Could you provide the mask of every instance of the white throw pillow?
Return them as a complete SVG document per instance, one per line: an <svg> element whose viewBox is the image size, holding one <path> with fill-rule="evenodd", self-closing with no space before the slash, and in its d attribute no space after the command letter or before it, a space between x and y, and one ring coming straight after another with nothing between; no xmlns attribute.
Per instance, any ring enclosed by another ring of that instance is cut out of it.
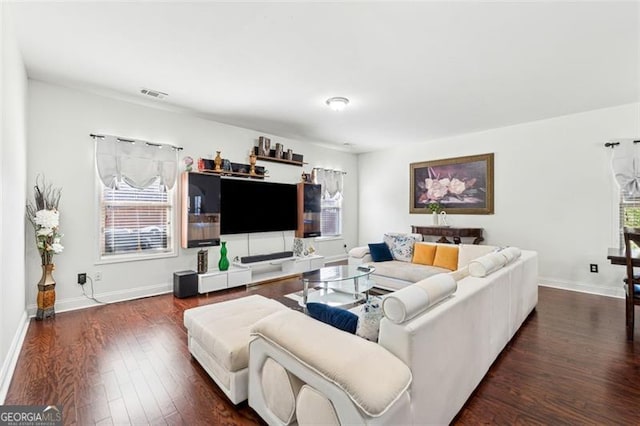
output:
<svg viewBox="0 0 640 426"><path fill-rule="evenodd" d="M429 277L386 296L383 302L383 307L384 315L392 322L398 324L402 323L411 319L443 300L452 295L457 289L457 283L452 274L444 273Z"/></svg>
<svg viewBox="0 0 640 426"><path fill-rule="evenodd" d="M422 240L422 235L418 234L386 233L388 234L384 234L383 240L389 248L394 259L399 261L410 262L412 261L414 244Z"/></svg>
<svg viewBox="0 0 640 426"><path fill-rule="evenodd" d="M379 333L380 322L383 316L380 298L371 296L367 302L360 307L358 314L358 322L356 331L356 335L373 342L377 342Z"/></svg>

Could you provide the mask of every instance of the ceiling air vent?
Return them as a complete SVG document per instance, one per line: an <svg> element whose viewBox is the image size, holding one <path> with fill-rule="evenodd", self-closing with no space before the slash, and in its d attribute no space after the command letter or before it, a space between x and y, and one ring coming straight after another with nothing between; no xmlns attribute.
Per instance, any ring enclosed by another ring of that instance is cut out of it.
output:
<svg viewBox="0 0 640 426"><path fill-rule="evenodd" d="M164 99L169 94L151 89L143 88L139 92L143 94L152 97L156 99Z"/></svg>

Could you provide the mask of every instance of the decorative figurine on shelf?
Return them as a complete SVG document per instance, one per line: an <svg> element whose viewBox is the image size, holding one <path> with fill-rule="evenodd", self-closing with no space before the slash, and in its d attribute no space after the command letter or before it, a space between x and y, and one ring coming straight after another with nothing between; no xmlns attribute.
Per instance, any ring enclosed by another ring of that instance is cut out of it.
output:
<svg viewBox="0 0 640 426"><path fill-rule="evenodd" d="M219 172L223 171L222 170L221 166L222 164L222 159L220 155L221 153L221 151L216 151L216 156L214 159L214 164L215 166L214 171Z"/></svg>
<svg viewBox="0 0 640 426"><path fill-rule="evenodd" d="M441 211L439 214L439 225L442 226L449 226L447 222L446 216L446 212L445 211Z"/></svg>
<svg viewBox="0 0 640 426"><path fill-rule="evenodd" d="M292 250L295 257L302 257L304 252L304 243L303 239L299 238L295 238L294 237Z"/></svg>
<svg viewBox="0 0 640 426"><path fill-rule="evenodd" d="M227 257L227 253L226 242L222 240L221 244L220 253L220 259L218 263L218 269L221 271L225 271L229 269L229 261Z"/></svg>
<svg viewBox="0 0 640 426"><path fill-rule="evenodd" d="M287 149L286 155L286 159L290 161L294 160L293 159L293 150L291 149Z"/></svg>
<svg viewBox="0 0 640 426"><path fill-rule="evenodd" d="M191 172L192 170L193 165L194 161L192 157L188 156L185 156L183 160L186 172Z"/></svg>
<svg viewBox="0 0 640 426"><path fill-rule="evenodd" d="M270 139L266 137L262 136L259 137L258 155L263 156L267 156L267 158L270 154Z"/></svg>
<svg viewBox="0 0 640 426"><path fill-rule="evenodd" d="M208 250L203 249L198 251L197 258L197 270L198 274L202 274L207 273L208 269Z"/></svg>
<svg viewBox="0 0 640 426"><path fill-rule="evenodd" d="M226 159L223 159L222 167L223 171L228 172L232 172L232 166L230 160Z"/></svg>
<svg viewBox="0 0 640 426"><path fill-rule="evenodd" d="M256 156L253 151L250 151L249 159L250 161L250 169L249 174L252 175L256 175L256 168L255 170L256 162Z"/></svg>
<svg viewBox="0 0 640 426"><path fill-rule="evenodd" d="M283 145L280 143L276 143L275 154L275 158L280 159L284 158L283 157Z"/></svg>

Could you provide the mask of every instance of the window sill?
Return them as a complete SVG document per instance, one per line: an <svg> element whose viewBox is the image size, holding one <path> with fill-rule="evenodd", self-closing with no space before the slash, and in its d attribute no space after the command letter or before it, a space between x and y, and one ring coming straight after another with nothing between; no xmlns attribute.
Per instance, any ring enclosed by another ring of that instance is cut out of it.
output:
<svg viewBox="0 0 640 426"><path fill-rule="evenodd" d="M129 262L151 260L167 258L176 257L178 256L177 250L172 252L152 254L129 254L115 255L101 258L94 262L95 265L111 264Z"/></svg>
<svg viewBox="0 0 640 426"><path fill-rule="evenodd" d="M315 237L314 240L318 242L332 241L343 240L343 236L341 235L337 235L339 236L325 236Z"/></svg>

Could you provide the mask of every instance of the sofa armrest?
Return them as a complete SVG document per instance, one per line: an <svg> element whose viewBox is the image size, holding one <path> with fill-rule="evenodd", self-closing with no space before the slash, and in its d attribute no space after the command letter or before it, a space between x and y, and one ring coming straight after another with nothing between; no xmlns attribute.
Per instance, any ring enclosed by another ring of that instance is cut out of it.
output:
<svg viewBox="0 0 640 426"><path fill-rule="evenodd" d="M342 391L357 409L369 417L375 418L382 416L395 405L397 401L402 399L412 380L411 370L403 362L381 346L337 329L315 320L297 311L289 310L271 315L253 325L250 333L254 338L250 344L250 364L254 362L253 358L259 341L263 341L287 354L288 362L284 361L284 357L273 358L293 374L308 383L300 374L300 370L310 370ZM349 348L348 351L335 351L334 348ZM379 365L384 365L385 369L379 369Z"/></svg>
<svg viewBox="0 0 640 426"><path fill-rule="evenodd" d="M352 248L349 252L349 256L348 261L349 265L357 266L366 263L372 262L373 260L370 253L368 246L361 246Z"/></svg>

